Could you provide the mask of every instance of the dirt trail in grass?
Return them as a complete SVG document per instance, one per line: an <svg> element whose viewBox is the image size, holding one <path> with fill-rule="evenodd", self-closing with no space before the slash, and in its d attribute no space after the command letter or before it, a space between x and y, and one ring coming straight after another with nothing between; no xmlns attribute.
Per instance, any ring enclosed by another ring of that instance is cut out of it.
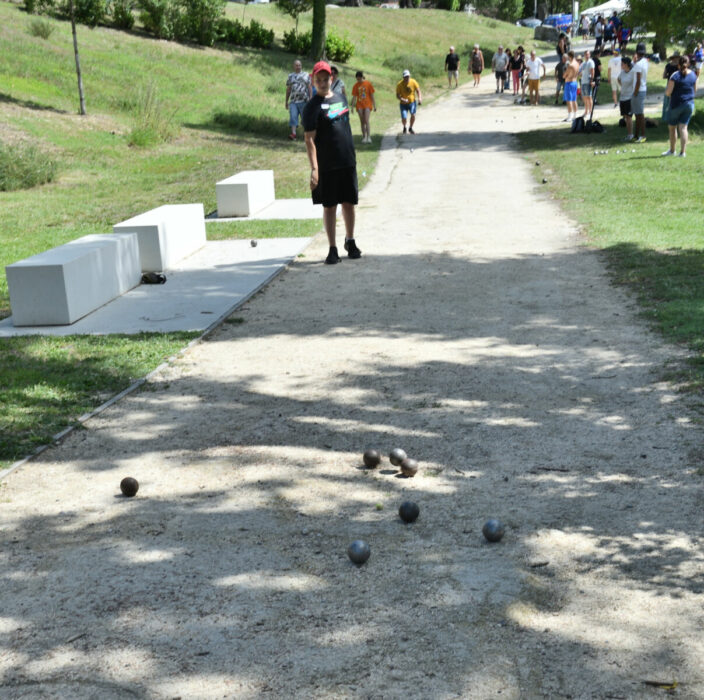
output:
<svg viewBox="0 0 704 700"><path fill-rule="evenodd" d="M679 682L679 697L704 697L704 566L700 461L701 429L683 398L660 379L664 364L677 354L644 328L630 299L610 284L597 254L583 248L578 233L531 174L535 166L513 152L508 132L560 121L562 109L518 107L495 95L487 79L480 90L463 87L441 103L420 110L415 137L386 136L379 166L361 198L357 231L364 258L324 267L325 242L320 236L302 258L214 334L147 385L5 480L1 487L2 584L0 696L94 698L345 698L643 698L663 695L642 681ZM422 464L415 479L401 478L386 460L375 472L361 469L361 453L371 445L385 452L399 445ZM361 569L348 562L345 548L355 538L367 539L373 554ZM480 527L492 515L506 522L506 536L500 544L485 544ZM414 525L401 524L396 511L404 499L415 499L422 511ZM142 485L135 500L116 495L124 475L136 476Z"/></svg>

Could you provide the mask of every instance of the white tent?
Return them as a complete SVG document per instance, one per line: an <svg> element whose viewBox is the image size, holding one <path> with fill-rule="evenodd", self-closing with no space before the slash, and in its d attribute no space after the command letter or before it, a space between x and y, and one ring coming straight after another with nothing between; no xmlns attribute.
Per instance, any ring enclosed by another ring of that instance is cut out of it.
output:
<svg viewBox="0 0 704 700"><path fill-rule="evenodd" d="M585 15L589 17L600 15L604 16L606 18L610 17L615 10L620 15L629 10L628 0L608 0L608 1L600 5L580 11L580 15Z"/></svg>

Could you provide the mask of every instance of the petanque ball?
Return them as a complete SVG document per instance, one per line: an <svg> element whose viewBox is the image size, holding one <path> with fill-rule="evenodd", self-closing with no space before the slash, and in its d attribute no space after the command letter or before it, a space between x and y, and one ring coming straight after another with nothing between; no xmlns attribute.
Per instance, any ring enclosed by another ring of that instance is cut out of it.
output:
<svg viewBox="0 0 704 700"><path fill-rule="evenodd" d="M349 546L347 552L351 561L359 566L363 565L368 559L371 553L369 545L364 540L354 540Z"/></svg>
<svg viewBox="0 0 704 700"><path fill-rule="evenodd" d="M536 161L535 164L536 166L540 166L540 161Z"/></svg>
<svg viewBox="0 0 704 700"><path fill-rule="evenodd" d="M402 461L408 457L405 451L399 448L395 448L391 450L389 455L389 459L392 465L396 466L400 466Z"/></svg>
<svg viewBox="0 0 704 700"><path fill-rule="evenodd" d="M419 515L420 510L418 505L411 501L403 502L399 508L399 515L402 520L407 523L411 523L415 521Z"/></svg>
<svg viewBox="0 0 704 700"><path fill-rule="evenodd" d="M250 243L251 247L257 247L258 243L256 240L251 240Z"/></svg>
<svg viewBox="0 0 704 700"><path fill-rule="evenodd" d="M499 542L505 534L505 528L502 522L497 519L492 518L487 521L482 528L482 532L485 538L490 542Z"/></svg>
<svg viewBox="0 0 704 700"><path fill-rule="evenodd" d="M120 483L120 488L122 493L127 497L132 497L136 495L138 491L139 487L138 481L132 477L124 477Z"/></svg>
<svg viewBox="0 0 704 700"><path fill-rule="evenodd" d="M418 461L408 457L402 461L400 465L400 469L404 476L409 477L414 477L418 470Z"/></svg>
<svg viewBox="0 0 704 700"><path fill-rule="evenodd" d="M363 456L363 460L364 464L367 468L375 468L379 465L381 461L381 457L378 451L373 449L369 449L364 452Z"/></svg>
<svg viewBox="0 0 704 700"><path fill-rule="evenodd" d="M543 184L546 184L547 183L547 179L545 178L543 178L542 181Z"/></svg>

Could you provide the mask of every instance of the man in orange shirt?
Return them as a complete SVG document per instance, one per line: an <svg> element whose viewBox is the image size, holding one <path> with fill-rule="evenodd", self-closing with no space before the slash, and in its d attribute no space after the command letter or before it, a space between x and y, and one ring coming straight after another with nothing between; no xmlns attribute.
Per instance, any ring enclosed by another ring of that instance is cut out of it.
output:
<svg viewBox="0 0 704 700"><path fill-rule="evenodd" d="M376 110L374 95L375 90L370 82L366 80L362 71L357 71L356 76L356 82L352 89L352 96L351 107L356 109L360 119L362 134L362 143L372 144L372 140L370 134L370 115L371 109Z"/></svg>

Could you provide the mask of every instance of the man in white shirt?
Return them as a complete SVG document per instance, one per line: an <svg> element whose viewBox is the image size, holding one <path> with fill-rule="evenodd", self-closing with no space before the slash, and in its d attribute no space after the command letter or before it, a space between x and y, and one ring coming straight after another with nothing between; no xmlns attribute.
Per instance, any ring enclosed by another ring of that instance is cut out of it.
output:
<svg viewBox="0 0 704 700"><path fill-rule="evenodd" d="M526 66L528 70L529 98L531 106L539 104L540 98L540 71L542 67L542 77L546 77L546 69L544 63L541 58L536 56L535 50L531 50L530 57L526 62Z"/></svg>
<svg viewBox="0 0 704 700"><path fill-rule="evenodd" d="M635 84L633 97L631 101L633 113L635 117L634 142L643 143L646 141L645 132L645 126L644 107L647 89L648 60L645 55L646 49L644 42L637 43L636 54L636 60L632 69L635 74Z"/></svg>
<svg viewBox="0 0 704 700"><path fill-rule="evenodd" d="M633 140L632 127L632 102L633 90L635 86L635 75L632 68L632 62L630 57L624 56L621 60L621 71L617 79L620 86L620 113L625 122L627 130L627 135L624 140L628 142Z"/></svg>
<svg viewBox="0 0 704 700"><path fill-rule="evenodd" d="M619 89L618 77L621 71L621 58L619 49L615 48L613 51L613 56L608 63L608 79L610 83L612 92L612 96L614 107L618 107L619 103L618 96L618 87Z"/></svg>
<svg viewBox="0 0 704 700"><path fill-rule="evenodd" d="M592 95L595 82L595 66L594 62L591 58L590 52L588 50L584 52L584 59L579 69L582 97L584 105L584 112L583 116L585 119L590 118L592 109L593 101Z"/></svg>
<svg viewBox="0 0 704 700"><path fill-rule="evenodd" d="M599 16L595 25L594 31L595 39L595 45L594 50L600 50L602 47L604 28L604 24L603 17Z"/></svg>

